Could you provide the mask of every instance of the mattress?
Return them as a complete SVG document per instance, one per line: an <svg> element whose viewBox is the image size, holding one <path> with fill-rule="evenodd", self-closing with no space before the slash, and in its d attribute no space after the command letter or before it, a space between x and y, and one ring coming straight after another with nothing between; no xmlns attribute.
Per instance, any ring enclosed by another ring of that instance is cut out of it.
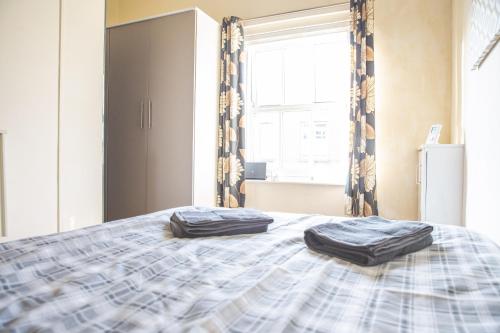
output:
<svg viewBox="0 0 500 333"><path fill-rule="evenodd" d="M342 260L315 253L305 246L302 232L308 227L340 218L313 215L271 214L275 219L268 232L260 234L190 239L173 238L168 225L172 210L160 212L64 233L26 239L0 244L0 331L89 332L220 332L487 332L500 332L500 247L490 240L459 227L436 225L433 233L434 243L431 247L376 267L360 267Z"/></svg>

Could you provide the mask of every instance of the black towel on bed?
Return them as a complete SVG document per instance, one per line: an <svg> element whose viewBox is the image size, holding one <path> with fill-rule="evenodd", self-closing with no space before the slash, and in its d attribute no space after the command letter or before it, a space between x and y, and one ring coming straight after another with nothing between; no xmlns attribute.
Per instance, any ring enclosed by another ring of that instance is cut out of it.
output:
<svg viewBox="0 0 500 333"><path fill-rule="evenodd" d="M305 230L304 239L308 247L318 252L341 258L359 265L371 266L383 263L391 260L395 257L420 250L432 244L433 240L431 233L434 227L424 223L405 221L391 221L375 216L364 218L343 221L339 223L327 223L315 226Z"/></svg>
<svg viewBox="0 0 500 333"><path fill-rule="evenodd" d="M241 208L235 209L226 209L204 208L199 208L175 211L172 216L170 221L171 229L175 237L197 237L218 236L266 232L269 224L273 222L272 218L254 209L245 209Z"/></svg>

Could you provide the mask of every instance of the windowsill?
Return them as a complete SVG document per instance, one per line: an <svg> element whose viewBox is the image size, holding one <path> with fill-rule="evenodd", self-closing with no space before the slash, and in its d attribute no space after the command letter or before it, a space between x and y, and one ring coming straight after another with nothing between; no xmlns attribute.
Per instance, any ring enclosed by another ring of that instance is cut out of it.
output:
<svg viewBox="0 0 500 333"><path fill-rule="evenodd" d="M245 181L250 183L263 184L282 184L303 185L308 185L327 186L344 187L345 185L346 184L336 183L317 182L311 181L301 181L285 180L279 181L281 180L264 180L250 179L246 179Z"/></svg>

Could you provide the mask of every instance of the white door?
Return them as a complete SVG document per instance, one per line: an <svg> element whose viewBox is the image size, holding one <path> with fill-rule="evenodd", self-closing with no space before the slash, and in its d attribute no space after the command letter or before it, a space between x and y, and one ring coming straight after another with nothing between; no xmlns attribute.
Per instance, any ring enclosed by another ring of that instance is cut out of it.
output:
<svg viewBox="0 0 500 333"><path fill-rule="evenodd" d="M0 5L0 99L2 103L0 110L0 131L6 131L3 139L4 143L5 211L7 237L10 239L57 232L57 197L58 125L58 80L59 50L59 0L1 0Z"/></svg>

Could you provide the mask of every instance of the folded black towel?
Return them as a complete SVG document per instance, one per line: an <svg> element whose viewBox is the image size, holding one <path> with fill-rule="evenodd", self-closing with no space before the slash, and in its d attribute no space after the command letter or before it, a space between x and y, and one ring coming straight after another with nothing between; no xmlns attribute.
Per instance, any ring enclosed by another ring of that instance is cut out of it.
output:
<svg viewBox="0 0 500 333"><path fill-rule="evenodd" d="M383 263L391 260L395 257L420 250L432 244L433 240L431 234L433 227L425 223L405 221L391 221L374 216L367 218L348 220L338 223L326 223L309 228L305 231L304 239L308 247L316 251L341 258L360 265L371 266Z"/></svg>
<svg viewBox="0 0 500 333"><path fill-rule="evenodd" d="M190 209L175 211L171 218L171 229L175 237L200 237L245 234L266 232L269 224L273 222L272 218L254 209L218 209L198 207Z"/></svg>

